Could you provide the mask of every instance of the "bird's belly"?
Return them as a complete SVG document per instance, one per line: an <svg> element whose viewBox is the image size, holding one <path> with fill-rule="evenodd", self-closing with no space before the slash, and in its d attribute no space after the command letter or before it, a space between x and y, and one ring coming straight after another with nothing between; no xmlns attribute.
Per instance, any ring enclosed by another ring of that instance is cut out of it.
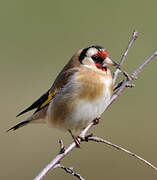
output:
<svg viewBox="0 0 157 180"><path fill-rule="evenodd" d="M109 103L111 95L112 95L112 78L104 77L104 74L99 76L100 75L95 75L92 70L90 76L91 77L93 78L88 79L84 73L77 75L76 73L77 77L77 79L74 74L73 78L65 87L61 89L61 91L55 96L54 100L50 103L47 114L47 122L54 127L57 127L63 129L74 129L76 130L84 128L88 123L96 118L99 118L106 108Z"/></svg>
<svg viewBox="0 0 157 180"><path fill-rule="evenodd" d="M106 89L106 90L98 99L93 101L79 100L78 99L77 104L75 108L65 120L65 127L69 129L74 129L76 130L81 129L87 126L87 124L96 118L99 118L103 112L104 112L106 108L109 103L111 95L109 89Z"/></svg>

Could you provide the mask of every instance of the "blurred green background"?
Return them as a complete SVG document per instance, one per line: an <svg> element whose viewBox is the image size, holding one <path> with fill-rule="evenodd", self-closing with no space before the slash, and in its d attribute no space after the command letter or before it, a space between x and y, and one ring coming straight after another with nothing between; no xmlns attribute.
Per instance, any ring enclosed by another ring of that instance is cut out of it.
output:
<svg viewBox="0 0 157 180"><path fill-rule="evenodd" d="M157 48L157 1L153 0L145 1L147 0L117 0L80 1L30 0L0 0L0 73L1 91L0 95L1 103L0 147L0 179L6 180L15 179L20 179L24 180L33 179L45 165L53 159L58 152L59 148L58 141L61 138L67 146L72 140L68 133L63 132L56 129L51 129L44 125L34 125L19 129L18 131L6 133L5 131L13 125L25 119L29 113L19 118L14 117L19 112L29 105L50 87L55 78L64 65L76 50L95 44L103 46L108 49L111 58L118 62L122 55L134 29L139 30L139 37L133 46L127 57L124 67L128 72L132 72L141 62ZM157 103L156 99L157 85L156 81L157 73L157 58L143 70L136 82L136 88L126 90L116 102L105 112L99 125L91 130L91 132L137 153L157 166L157 132L156 109ZM73 166L75 170L87 179L93 180L98 179L114 179L125 180L140 179L145 180L149 179L154 180L157 178L157 174L153 169L124 153L100 144L90 143L87 144L83 143L81 149L77 149L66 157L61 163L67 166ZM76 178L57 168L54 172L50 173L44 178L45 180L56 179L74 179Z"/></svg>

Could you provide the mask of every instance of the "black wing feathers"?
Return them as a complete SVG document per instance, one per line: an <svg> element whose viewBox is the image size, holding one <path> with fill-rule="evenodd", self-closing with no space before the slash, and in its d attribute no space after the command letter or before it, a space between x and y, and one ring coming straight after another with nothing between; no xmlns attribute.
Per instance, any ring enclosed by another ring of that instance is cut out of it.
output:
<svg viewBox="0 0 157 180"><path fill-rule="evenodd" d="M27 112L36 108L39 108L48 98L49 94L49 90L44 94L37 100L29 107L23 111L19 113L16 117L17 117Z"/></svg>
<svg viewBox="0 0 157 180"><path fill-rule="evenodd" d="M12 127L5 132L7 132L11 130L15 130L23 126L24 126L30 122L30 120L26 120L24 121L23 121Z"/></svg>

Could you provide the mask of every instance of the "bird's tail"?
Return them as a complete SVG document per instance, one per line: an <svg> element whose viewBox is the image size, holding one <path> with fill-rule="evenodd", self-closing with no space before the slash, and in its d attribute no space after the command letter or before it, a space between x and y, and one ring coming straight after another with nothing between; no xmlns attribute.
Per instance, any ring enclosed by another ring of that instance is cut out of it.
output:
<svg viewBox="0 0 157 180"><path fill-rule="evenodd" d="M19 123L7 130L7 132L11 130L16 130L30 123L32 120L33 119L29 118Z"/></svg>

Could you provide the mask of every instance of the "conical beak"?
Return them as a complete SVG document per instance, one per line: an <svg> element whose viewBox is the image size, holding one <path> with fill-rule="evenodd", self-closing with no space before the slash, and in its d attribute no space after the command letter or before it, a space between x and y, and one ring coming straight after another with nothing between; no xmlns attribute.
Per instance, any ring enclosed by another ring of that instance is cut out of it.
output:
<svg viewBox="0 0 157 180"><path fill-rule="evenodd" d="M119 65L108 57L106 57L103 62L103 66L102 64L103 67L110 66L117 66Z"/></svg>

